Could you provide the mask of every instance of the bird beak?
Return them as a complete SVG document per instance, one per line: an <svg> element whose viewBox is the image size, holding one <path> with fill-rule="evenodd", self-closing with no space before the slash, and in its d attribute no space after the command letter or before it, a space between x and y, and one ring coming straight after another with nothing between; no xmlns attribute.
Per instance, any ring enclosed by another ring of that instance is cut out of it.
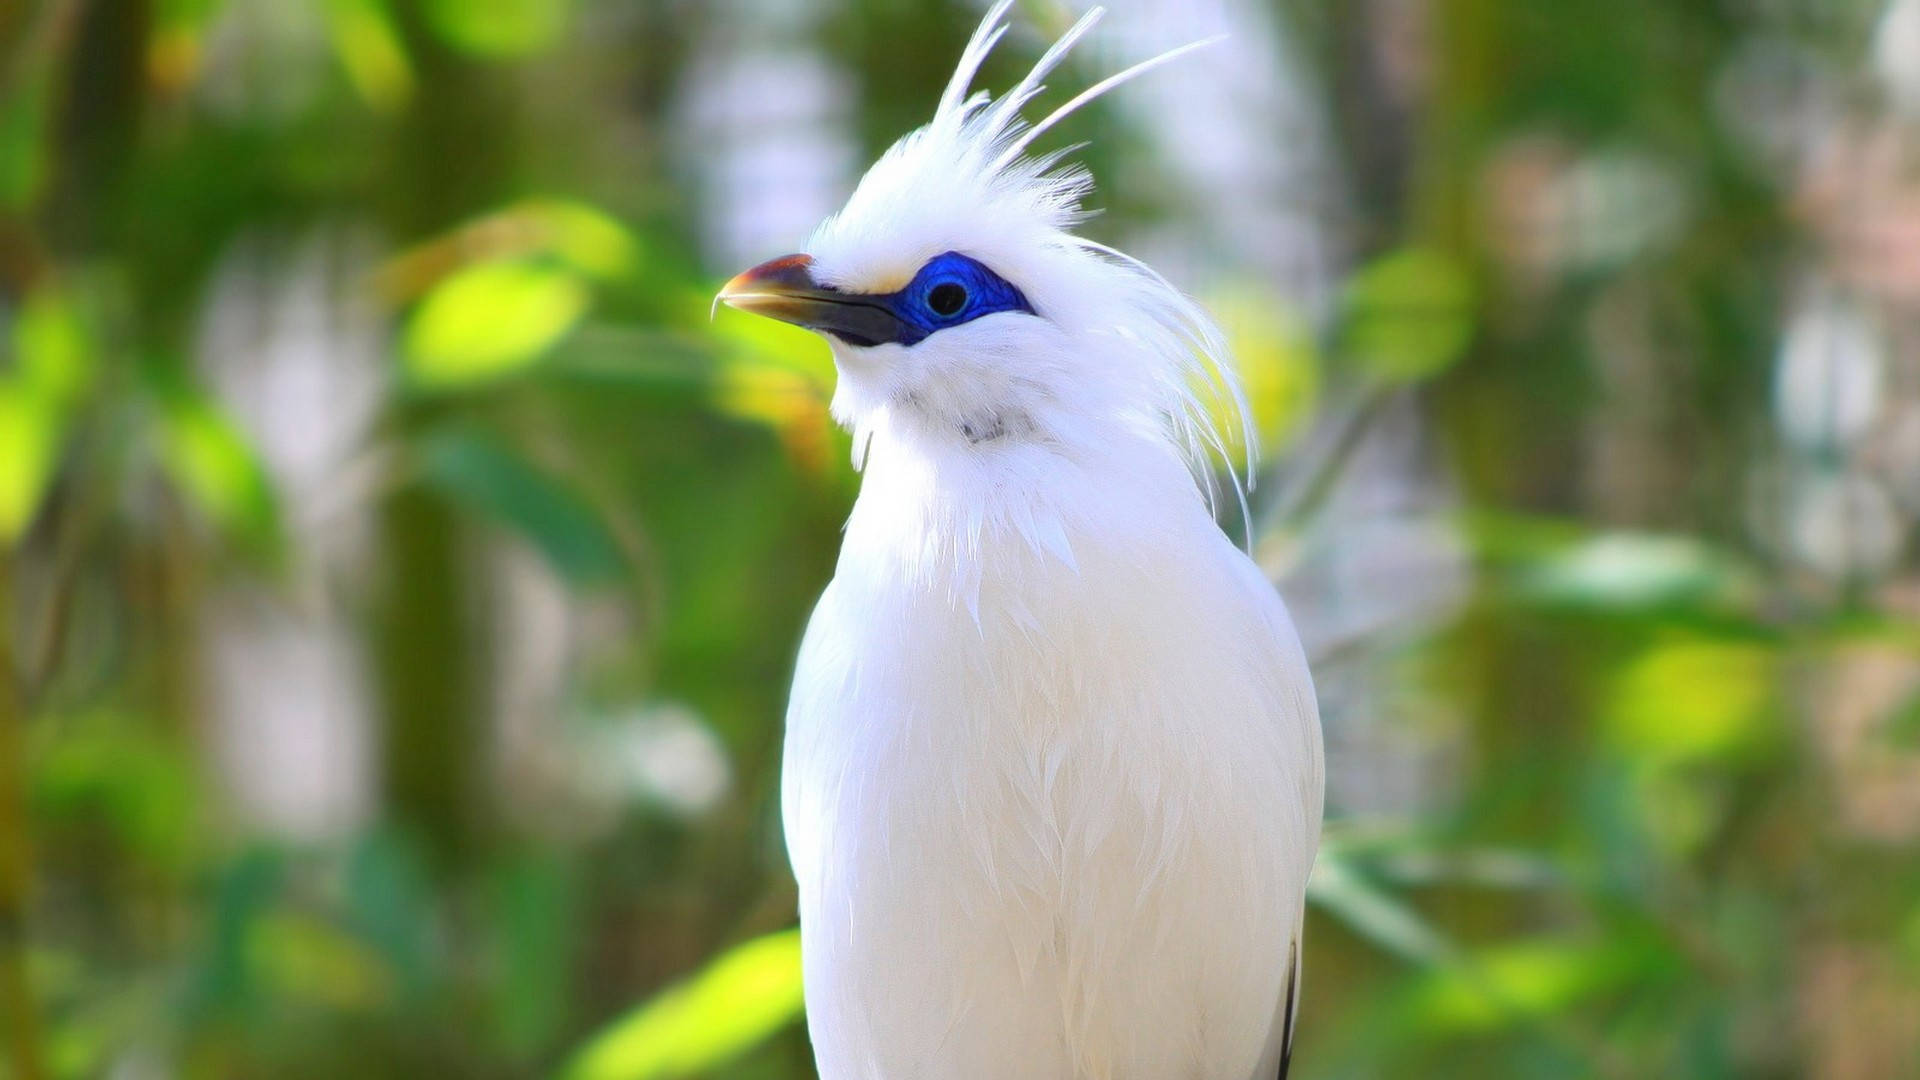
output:
<svg viewBox="0 0 1920 1080"><path fill-rule="evenodd" d="M725 284L715 299L728 306L839 337L859 347L888 342L912 343L925 333L900 319L876 297L843 292L816 282L811 273L812 258L804 253L778 257L741 273Z"/></svg>

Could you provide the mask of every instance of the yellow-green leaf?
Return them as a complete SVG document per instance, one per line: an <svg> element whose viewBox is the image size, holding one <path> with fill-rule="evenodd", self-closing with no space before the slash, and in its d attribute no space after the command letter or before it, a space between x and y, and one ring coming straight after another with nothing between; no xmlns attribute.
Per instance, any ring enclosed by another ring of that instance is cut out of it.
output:
<svg viewBox="0 0 1920 1080"><path fill-rule="evenodd" d="M409 375L421 388L452 389L489 380L528 367L572 329L586 309L590 297L586 285L572 269L541 263L508 260L483 263L462 269L439 283L420 304L405 331L404 354Z"/></svg>
<svg viewBox="0 0 1920 1080"><path fill-rule="evenodd" d="M1229 339L1255 431L1264 444L1280 444L1289 441L1312 411L1319 387L1318 361L1309 329L1294 310L1259 283L1247 282L1209 298L1208 307ZM1228 454L1236 456L1243 452L1243 433L1238 418L1228 414L1228 402L1216 398L1209 403L1215 409L1214 425L1227 441Z"/></svg>
<svg viewBox="0 0 1920 1080"><path fill-rule="evenodd" d="M529 55L551 46L565 28L571 6L569 0L430 0L424 6L424 12L432 29L454 47L481 56L507 58Z"/></svg>
<svg viewBox="0 0 1920 1080"><path fill-rule="evenodd" d="M22 305L11 331L14 371L0 381L0 543L9 543L24 534L38 510L56 468L71 406L92 378L91 347L74 311L55 291L43 288L32 293Z"/></svg>
<svg viewBox="0 0 1920 1080"><path fill-rule="evenodd" d="M27 530L37 512L57 461L63 426L60 411L51 397L21 379L0 380L0 543L13 543Z"/></svg>
<svg viewBox="0 0 1920 1080"><path fill-rule="evenodd" d="M508 213L524 213L544 234L547 248L556 256L579 270L598 278L614 278L630 273L638 263L637 246L630 231L612 216L588 204L571 200L539 199Z"/></svg>
<svg viewBox="0 0 1920 1080"><path fill-rule="evenodd" d="M836 440L828 405L835 379L831 351L817 334L774 320L728 311L719 313L710 333L722 344L722 358L713 367L718 376L711 382L715 407L726 414L765 424L778 434L797 463L821 475L838 467L844 474L846 458Z"/></svg>
<svg viewBox="0 0 1920 1080"><path fill-rule="evenodd" d="M352 86L369 105L383 112L392 111L405 103L412 94L413 74L407 53L384 0L331 0L327 10L329 28L335 50Z"/></svg>
<svg viewBox="0 0 1920 1080"><path fill-rule="evenodd" d="M1606 712L1606 730L1613 743L1624 753L1648 764L1678 764L1733 754L1755 745L1764 736L1766 712L1774 695L1772 650L1757 642L1679 639L1654 645L1627 664L1614 683Z"/></svg>
<svg viewBox="0 0 1920 1080"><path fill-rule="evenodd" d="M181 395L167 403L162 430L161 459L174 483L214 522L243 539L255 543L270 541L277 530L277 511L269 477L250 443L229 417L209 401L197 396Z"/></svg>
<svg viewBox="0 0 1920 1080"><path fill-rule="evenodd" d="M293 911L273 911L248 925L244 942L247 966L281 995L299 1001L309 1001L335 1009L368 1011L385 1007L394 995L394 977L387 960L366 942L321 919Z"/></svg>
<svg viewBox="0 0 1920 1080"><path fill-rule="evenodd" d="M672 987L615 1022L588 1043L562 1072L563 1080L671 1080L715 1070L795 1020L803 1011L799 931L785 931L746 942L718 958L691 979Z"/></svg>
<svg viewBox="0 0 1920 1080"><path fill-rule="evenodd" d="M714 309L706 296L689 296L686 306L696 322L704 322L711 315L709 333L722 347L728 358L753 367L775 367L800 375L824 394L830 394L836 377L831 350L821 336L790 324L726 308Z"/></svg>
<svg viewBox="0 0 1920 1080"><path fill-rule="evenodd" d="M69 403L84 390L91 380L93 369L91 344L76 312L56 291L42 288L30 295L21 310L14 327L14 346L21 377L58 403Z"/></svg>
<svg viewBox="0 0 1920 1080"><path fill-rule="evenodd" d="M1539 940L1503 944L1466 955L1458 963L1430 968L1417 978L1410 1002L1414 1021L1431 1031L1461 1034L1483 1032L1552 1015L1626 983L1643 961L1641 950L1615 942L1592 944Z"/></svg>

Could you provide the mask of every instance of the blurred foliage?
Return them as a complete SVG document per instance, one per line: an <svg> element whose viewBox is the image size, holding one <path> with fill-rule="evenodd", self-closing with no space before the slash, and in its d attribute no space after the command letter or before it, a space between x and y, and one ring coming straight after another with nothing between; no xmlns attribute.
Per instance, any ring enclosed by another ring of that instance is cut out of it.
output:
<svg viewBox="0 0 1920 1080"><path fill-rule="evenodd" d="M781 710L794 647L858 485L827 409L832 362L810 335L763 320L710 316L730 191L701 168L743 139L696 98L770 70L799 96L807 57L827 66L845 156L858 161L924 117L978 12L964 3L676 4L642 0L20 0L0 6L0 1077L811 1077L775 794ZM1313 883L1299 1076L1877 1077L1920 1072L1920 587L1911 526L1920 504L1920 204L1908 168L1920 139L1920 4L1444 0L1248 2L1250 47L1287 58L1337 165L1296 174L1333 251L1320 306L1231 254L1193 284L1229 331L1274 478L1257 489L1261 547L1310 626L1437 589L1443 596L1315 641L1334 764L1326 851ZM1238 251L1141 113L1102 104L1075 120L1107 212L1088 226L1104 240L1189 235L1194 249ZM1340 563L1407 522L1422 546L1410 566ZM1379 480L1381 446L1408 448L1417 499ZM1298 117L1244 116L1254 142L1301 143ZM984 72L999 87L1038 49L1024 30ZM1071 12L1034 0L1023 16L1057 34Z"/></svg>
<svg viewBox="0 0 1920 1080"><path fill-rule="evenodd" d="M1475 327L1471 285L1463 270L1446 257L1430 251L1411 249L1382 255L1356 272L1348 282L1346 333L1342 348L1358 368L1384 380L1410 380L1433 376L1461 357L1473 338Z"/></svg>
<svg viewBox="0 0 1920 1080"><path fill-rule="evenodd" d="M560 1074L569 1080L663 1080L700 1075L729 1063L734 1057L797 1018L802 1008L799 931L785 931L736 946L686 984L672 987L596 1037Z"/></svg>

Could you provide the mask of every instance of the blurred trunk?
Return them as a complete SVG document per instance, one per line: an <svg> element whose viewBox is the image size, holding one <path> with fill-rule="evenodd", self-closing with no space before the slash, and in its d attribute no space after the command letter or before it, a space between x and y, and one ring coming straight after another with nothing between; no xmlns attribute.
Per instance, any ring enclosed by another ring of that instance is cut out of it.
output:
<svg viewBox="0 0 1920 1080"><path fill-rule="evenodd" d="M46 1074L40 1056L39 1020L27 969L27 921L32 872L26 791L26 711L13 642L14 616L11 583L13 556L0 552L0 1021L5 1027L11 1076L18 1080L40 1080Z"/></svg>
<svg viewBox="0 0 1920 1080"><path fill-rule="evenodd" d="M58 163L47 186L43 221L46 235L56 247L74 251L98 251L119 241L122 221L115 219L129 203L123 188L138 145L141 117L146 105L143 83L152 13L148 0L121 0L115 3L73 3L53 10L49 38L54 43L71 32L73 51L57 101Z"/></svg>
<svg viewBox="0 0 1920 1080"><path fill-rule="evenodd" d="M385 572L377 605L379 674L385 717L383 746L388 799L398 819L418 832L446 869L471 856L482 831L479 793L492 725L482 696L485 598L469 594L479 582L455 510L436 492L408 483L383 506L379 533ZM510 82L448 51L424 28L416 3L397 6L417 68L417 92L388 166L397 200L386 209L402 244L429 235L498 202L508 191L515 124ZM403 398L393 419L393 435L402 443L446 418L449 406Z"/></svg>
<svg viewBox="0 0 1920 1080"><path fill-rule="evenodd" d="M1499 80L1496 61L1500 50L1492 0L1433 0L1426 15L1426 32L1433 44L1430 80L1412 168L1410 230L1414 239L1461 257L1470 257L1474 248L1476 178L1491 125L1489 112Z"/></svg>
<svg viewBox="0 0 1920 1080"><path fill-rule="evenodd" d="M380 604L377 646L386 718L384 737L387 792L398 819L417 829L437 855L456 861L470 852L477 833L475 783L488 729L475 688L475 647L478 642L466 597L465 553L451 509L435 494L412 487L396 495L384 508L381 533L386 571Z"/></svg>

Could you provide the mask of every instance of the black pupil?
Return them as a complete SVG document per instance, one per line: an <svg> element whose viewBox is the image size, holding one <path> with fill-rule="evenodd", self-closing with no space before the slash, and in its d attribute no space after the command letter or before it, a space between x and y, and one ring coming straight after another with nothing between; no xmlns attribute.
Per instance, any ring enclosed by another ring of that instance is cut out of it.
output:
<svg viewBox="0 0 1920 1080"><path fill-rule="evenodd" d="M956 315L966 303L968 294L965 288L957 283L946 282L935 286L928 294L928 304L935 313L944 316Z"/></svg>

